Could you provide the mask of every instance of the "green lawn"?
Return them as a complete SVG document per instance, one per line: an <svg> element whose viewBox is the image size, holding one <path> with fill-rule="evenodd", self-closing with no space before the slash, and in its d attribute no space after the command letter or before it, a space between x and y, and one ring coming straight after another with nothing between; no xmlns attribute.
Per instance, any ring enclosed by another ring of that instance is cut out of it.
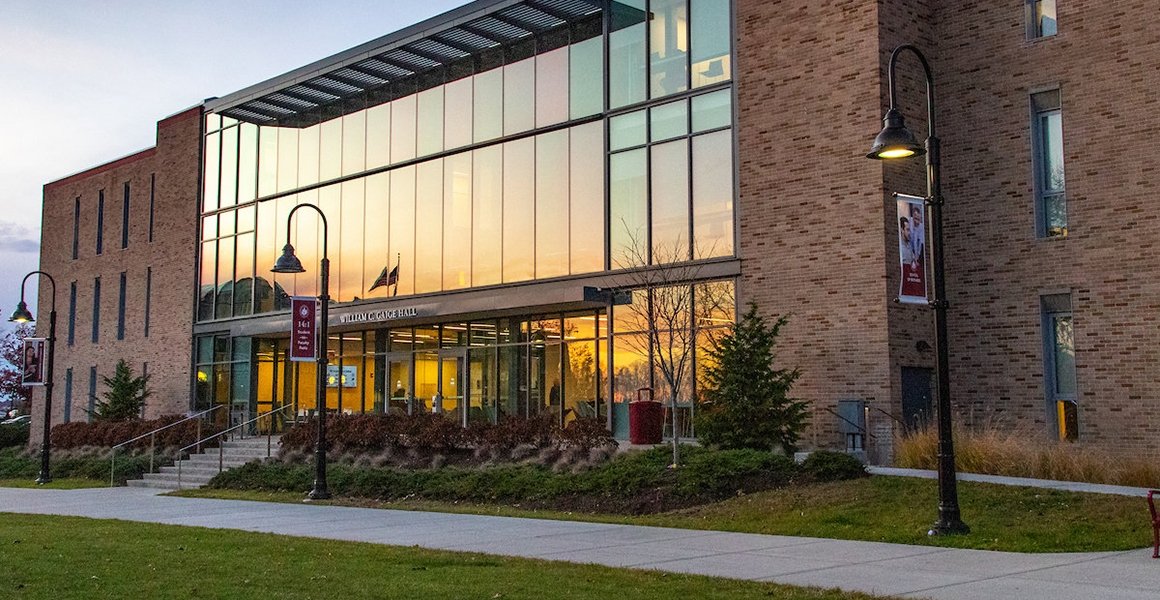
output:
<svg viewBox="0 0 1160 600"><path fill-rule="evenodd" d="M233 600L290 598L393 599L462 598L539 600L608 598L671 600L675 598L819 600L870 600L875 596L713 578L489 556L299 538L254 533L64 517L0 514L0 560L5 574L0 579L0 597L15 600L89 598L220 598Z"/></svg>
<svg viewBox="0 0 1160 600"><path fill-rule="evenodd" d="M965 482L959 484L961 513L972 533L960 536L930 537L925 533L937 516L937 485L934 480L878 476L858 480L798 486L736 497L725 501L694 508L646 516L571 513L526 510L516 505L490 505L421 501L385 503L359 499L339 499L335 502L362 506L623 523L684 528L873 541L1021 552L1068 552L1125 550L1146 547L1152 538L1144 499ZM202 489L184 491L181 495L289 502L300 502L303 494Z"/></svg>

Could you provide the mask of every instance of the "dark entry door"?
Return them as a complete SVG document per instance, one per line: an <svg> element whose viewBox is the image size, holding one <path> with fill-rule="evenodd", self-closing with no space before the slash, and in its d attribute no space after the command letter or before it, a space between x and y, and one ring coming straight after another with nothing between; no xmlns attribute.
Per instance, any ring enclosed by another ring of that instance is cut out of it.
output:
<svg viewBox="0 0 1160 600"><path fill-rule="evenodd" d="M903 419L908 430L920 429L933 418L933 395L932 391L933 373L931 368L908 367L902 367L901 372Z"/></svg>

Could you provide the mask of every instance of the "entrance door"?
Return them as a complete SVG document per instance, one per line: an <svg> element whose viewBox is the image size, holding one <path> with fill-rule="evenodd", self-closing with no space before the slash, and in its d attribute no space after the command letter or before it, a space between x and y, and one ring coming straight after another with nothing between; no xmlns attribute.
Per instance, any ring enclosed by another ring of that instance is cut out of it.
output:
<svg viewBox="0 0 1160 600"><path fill-rule="evenodd" d="M931 368L902 367L901 371L902 381L902 403L903 419L908 430L912 431L921 428L927 424L933 416L932 385L933 374Z"/></svg>
<svg viewBox="0 0 1160 600"><path fill-rule="evenodd" d="M467 411L464 402L464 392L467 387L465 374L466 352L461 349L440 351L440 386L435 411L453 418L462 425L466 426Z"/></svg>

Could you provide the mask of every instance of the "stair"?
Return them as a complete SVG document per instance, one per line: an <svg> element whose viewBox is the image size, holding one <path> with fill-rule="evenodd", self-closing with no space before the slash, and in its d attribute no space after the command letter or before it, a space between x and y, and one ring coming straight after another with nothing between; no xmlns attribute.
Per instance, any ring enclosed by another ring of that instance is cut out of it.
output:
<svg viewBox="0 0 1160 600"><path fill-rule="evenodd" d="M179 465L161 467L158 473L145 473L143 479L127 481L127 486L166 489L170 490L200 488L219 473L219 459L221 470L228 470L256 460L264 460L267 456L268 439L264 436L229 440L223 443L220 453L218 448L209 448L180 462L180 486L179 484ZM276 434L270 442L270 451L273 456L277 454L281 438Z"/></svg>

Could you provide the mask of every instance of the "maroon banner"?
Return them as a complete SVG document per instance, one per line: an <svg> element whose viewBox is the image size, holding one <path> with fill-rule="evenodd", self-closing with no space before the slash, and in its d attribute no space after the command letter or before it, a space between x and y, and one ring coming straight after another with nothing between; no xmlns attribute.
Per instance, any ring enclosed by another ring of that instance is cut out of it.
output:
<svg viewBox="0 0 1160 600"><path fill-rule="evenodd" d="M920 197L895 194L897 201L897 216L899 225L900 285L898 300L903 303L928 304L926 271L925 220L925 200Z"/></svg>
<svg viewBox="0 0 1160 600"><path fill-rule="evenodd" d="M317 349L317 319L318 299L314 297L291 297L291 311L292 321L289 360L303 362L318 360Z"/></svg>

